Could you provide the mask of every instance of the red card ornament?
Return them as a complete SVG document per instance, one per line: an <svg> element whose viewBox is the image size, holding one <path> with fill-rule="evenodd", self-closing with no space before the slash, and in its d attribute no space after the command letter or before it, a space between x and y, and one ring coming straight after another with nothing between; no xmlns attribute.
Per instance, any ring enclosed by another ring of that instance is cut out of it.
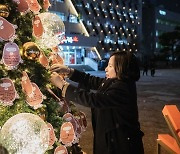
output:
<svg viewBox="0 0 180 154"><path fill-rule="evenodd" d="M48 126L49 134L49 146L52 147L52 146L55 142L57 139L55 135L53 126L49 123L46 125Z"/></svg>
<svg viewBox="0 0 180 154"><path fill-rule="evenodd" d="M0 40L3 40L8 41L8 40L12 42L13 42L16 37L15 32L15 28L16 28L18 27L14 25L9 22L4 18L0 16Z"/></svg>
<svg viewBox="0 0 180 154"><path fill-rule="evenodd" d="M14 83L8 78L1 78L0 81L0 102L1 102L3 106L9 106L13 105L13 101L17 98L18 98L17 91L15 90Z"/></svg>
<svg viewBox="0 0 180 154"><path fill-rule="evenodd" d="M48 11L48 9L51 5L49 1L50 0L43 0L43 9L45 9L45 11Z"/></svg>
<svg viewBox="0 0 180 154"><path fill-rule="evenodd" d="M82 121L82 130L85 131L87 127L87 121L85 113L84 113L80 111L79 114L80 118ZM81 122L80 123L81 125Z"/></svg>
<svg viewBox="0 0 180 154"><path fill-rule="evenodd" d="M68 122L71 122L73 126L75 133L77 129L77 123L74 117L71 113L67 113L63 115L63 119Z"/></svg>
<svg viewBox="0 0 180 154"><path fill-rule="evenodd" d="M52 66L54 64L62 64L63 66L64 62L63 58L60 57L57 52L51 52L50 57L49 57L52 62Z"/></svg>
<svg viewBox="0 0 180 154"><path fill-rule="evenodd" d="M75 137L74 129L72 124L70 122L66 122L62 124L60 132L60 137L59 141L61 142L66 146L72 146L72 142L74 141Z"/></svg>
<svg viewBox="0 0 180 154"><path fill-rule="evenodd" d="M54 154L68 154L67 148L65 146L61 145L57 147L56 146L56 150L55 148Z"/></svg>
<svg viewBox="0 0 180 154"><path fill-rule="evenodd" d="M9 42L5 44L3 51L2 60L1 60L4 64L8 70L17 69L17 65L18 67L19 63L22 63L22 60L19 52L19 48L16 43Z"/></svg>
<svg viewBox="0 0 180 154"><path fill-rule="evenodd" d="M22 88L24 92L26 95L31 95L29 96L33 95L33 87L31 82L29 78L27 73L24 71L22 73L23 77L22 75L22 81L21 82Z"/></svg>
<svg viewBox="0 0 180 154"><path fill-rule="evenodd" d="M41 20L38 15L36 15L33 20L33 34L37 39L41 37L43 33L44 32L43 27Z"/></svg>
<svg viewBox="0 0 180 154"><path fill-rule="evenodd" d="M22 13L27 13L29 11L29 7L27 1L25 0L12 0L18 4L18 11Z"/></svg>
<svg viewBox="0 0 180 154"><path fill-rule="evenodd" d="M40 8L41 10L41 7L38 2L37 0L26 0L28 4L31 11L35 14L39 14Z"/></svg>
<svg viewBox="0 0 180 154"><path fill-rule="evenodd" d="M41 103L43 102L44 97L39 88L35 83L32 83L33 89L33 93L30 95L26 95L26 100L29 105L35 109L37 109L43 106L42 105Z"/></svg>
<svg viewBox="0 0 180 154"><path fill-rule="evenodd" d="M81 138L82 128L78 120L78 119L75 118L75 120L77 124L77 129L75 133L76 133L76 136L79 140L80 136Z"/></svg>
<svg viewBox="0 0 180 154"><path fill-rule="evenodd" d="M43 51L41 51L39 58L39 60L40 64L46 68L50 67L49 66L49 62L48 59L45 55Z"/></svg>

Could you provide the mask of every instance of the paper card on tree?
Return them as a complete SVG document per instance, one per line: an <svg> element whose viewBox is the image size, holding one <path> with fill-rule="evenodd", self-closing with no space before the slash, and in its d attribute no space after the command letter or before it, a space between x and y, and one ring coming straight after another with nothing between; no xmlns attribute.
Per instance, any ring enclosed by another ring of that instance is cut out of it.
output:
<svg viewBox="0 0 180 154"><path fill-rule="evenodd" d="M33 20L33 34L37 39L41 37L44 31L42 23L40 17L37 15L36 15Z"/></svg>
<svg viewBox="0 0 180 154"><path fill-rule="evenodd" d="M62 64L63 66L64 62L63 58L60 57L57 52L51 52L50 55L50 60L52 61L52 65L55 64Z"/></svg>
<svg viewBox="0 0 180 154"><path fill-rule="evenodd" d="M6 43L3 50L2 61L7 68L7 69L11 70L13 69L17 69L17 67L21 61L22 64L22 60L19 52L19 48L16 43L9 42L7 43Z"/></svg>
<svg viewBox="0 0 180 154"><path fill-rule="evenodd" d="M29 11L29 7L27 2L25 1L27 0L12 0L18 4L18 11L22 13L27 13Z"/></svg>
<svg viewBox="0 0 180 154"><path fill-rule="evenodd" d="M47 68L49 67L49 63L48 59L45 55L43 51L42 50L39 57L39 61L41 65Z"/></svg>
<svg viewBox="0 0 180 154"><path fill-rule="evenodd" d="M14 86L14 84L11 79L7 78L1 78L0 81L0 100L3 106L9 106L13 105L13 101L17 98L18 98L18 96Z"/></svg>
<svg viewBox="0 0 180 154"><path fill-rule="evenodd" d="M75 133L77 129L77 123L74 117L71 113L67 113L63 115L63 119L68 122L71 122L73 126Z"/></svg>
<svg viewBox="0 0 180 154"><path fill-rule="evenodd" d="M21 82L22 88L25 94L28 95L33 95L33 87L31 82L29 78L27 73L24 71L22 73L23 77L22 75L22 81Z"/></svg>
<svg viewBox="0 0 180 154"><path fill-rule="evenodd" d="M34 14L38 14L41 8L41 7L38 2L37 0L26 0L28 4L30 9Z"/></svg>
<svg viewBox="0 0 180 154"><path fill-rule="evenodd" d="M87 121L85 113L84 113L81 111L79 111L79 115L82 121L83 126L82 124L82 126L84 132L87 127Z"/></svg>
<svg viewBox="0 0 180 154"><path fill-rule="evenodd" d="M50 0L43 0L43 9L45 9L45 11L48 11L48 9L51 5L49 1Z"/></svg>
<svg viewBox="0 0 180 154"><path fill-rule="evenodd" d="M80 136L81 138L82 128L79 122L76 118L73 119L75 119L77 124L77 128L75 133L77 138L76 143L80 142L79 141Z"/></svg>
<svg viewBox="0 0 180 154"><path fill-rule="evenodd" d="M59 141L63 143L64 144L66 145L64 146L71 146L73 141L74 141L75 137L74 129L72 124L70 122L66 122L62 124L60 132L60 137Z"/></svg>
<svg viewBox="0 0 180 154"><path fill-rule="evenodd" d="M57 139L55 135L53 126L49 123L47 123L49 134L49 146L52 146L55 142Z"/></svg>
<svg viewBox="0 0 180 154"><path fill-rule="evenodd" d="M54 154L68 154L67 148L65 146L61 145L59 146L57 146L54 152Z"/></svg>
<svg viewBox="0 0 180 154"><path fill-rule="evenodd" d="M9 22L4 18L0 16L0 39L7 41L9 40L12 41L14 40L16 36L15 33L15 27L17 26L15 26Z"/></svg>
<svg viewBox="0 0 180 154"><path fill-rule="evenodd" d="M26 98L27 103L35 109L42 107L42 104L41 104L43 101L43 97L44 97L39 88L35 83L32 83L33 89L33 94L31 95L27 95Z"/></svg>

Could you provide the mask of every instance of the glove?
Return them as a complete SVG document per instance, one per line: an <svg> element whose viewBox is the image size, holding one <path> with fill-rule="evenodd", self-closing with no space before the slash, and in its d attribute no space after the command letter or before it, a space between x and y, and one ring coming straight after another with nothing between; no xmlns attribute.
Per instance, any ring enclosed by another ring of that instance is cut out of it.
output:
<svg viewBox="0 0 180 154"><path fill-rule="evenodd" d="M72 73L74 70L75 69L72 69L64 65L59 64L55 64L51 66L50 71L52 72L56 72L61 75L68 76L69 77Z"/></svg>
<svg viewBox="0 0 180 154"><path fill-rule="evenodd" d="M66 83L66 82L58 73L54 72L51 74L50 82L51 81L53 85L54 85L60 89L62 90L64 86Z"/></svg>

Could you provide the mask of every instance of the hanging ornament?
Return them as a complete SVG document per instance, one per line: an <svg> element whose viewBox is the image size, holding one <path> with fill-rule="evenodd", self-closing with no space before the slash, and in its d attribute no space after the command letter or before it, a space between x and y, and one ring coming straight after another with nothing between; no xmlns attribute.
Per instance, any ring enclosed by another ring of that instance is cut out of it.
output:
<svg viewBox="0 0 180 154"><path fill-rule="evenodd" d="M37 109L43 106L42 105L41 103L43 102L44 97L39 88L35 83L32 83L33 88L33 92L32 95L26 95L26 100L29 105L35 109Z"/></svg>
<svg viewBox="0 0 180 154"><path fill-rule="evenodd" d="M23 55L29 59L33 59L34 60L39 58L40 54L40 50L36 43L32 42L25 42L27 43L23 44Z"/></svg>
<svg viewBox="0 0 180 154"><path fill-rule="evenodd" d="M56 146L56 150L55 148L54 154L68 154L67 148L65 146L61 145L57 147Z"/></svg>
<svg viewBox="0 0 180 154"><path fill-rule="evenodd" d="M9 15L9 10L7 6L7 5L0 4L0 16L3 17L8 17Z"/></svg>
<svg viewBox="0 0 180 154"><path fill-rule="evenodd" d="M65 27L63 22L58 15L57 15L53 13L45 12L44 13L40 13L38 16L40 17L44 30L44 32L41 38L35 41L41 48L45 49L49 48L50 49L57 46L61 40L62 36L66 35L65 34Z"/></svg>
<svg viewBox="0 0 180 154"><path fill-rule="evenodd" d="M0 16L0 40L3 40L8 41L8 40L13 42L16 37L15 32L15 28L16 28L18 27L10 23L4 18Z"/></svg>
<svg viewBox="0 0 180 154"><path fill-rule="evenodd" d="M17 3L18 7L18 11L25 14L26 13L29 11L29 6L26 0L12 0Z"/></svg>
<svg viewBox="0 0 180 154"><path fill-rule="evenodd" d="M49 1L50 0L43 0L43 9L46 11L48 11L48 9L51 5Z"/></svg>
<svg viewBox="0 0 180 154"><path fill-rule="evenodd" d="M37 39L41 37L43 33L43 28L42 23L38 15L36 15L33 20L33 34Z"/></svg>
<svg viewBox="0 0 180 154"><path fill-rule="evenodd" d="M1 102L3 106L9 106L13 105L13 101L17 98L18 98L17 91L16 91L13 83L12 80L11 80L7 78L1 78L0 81L0 102Z"/></svg>
<svg viewBox="0 0 180 154"><path fill-rule="evenodd" d="M63 58L59 56L58 52L51 52L50 55L49 59L51 60L51 65L56 64L62 64L63 66L64 62Z"/></svg>
<svg viewBox="0 0 180 154"><path fill-rule="evenodd" d="M42 50L39 57L39 61L41 65L47 68L49 67L49 63L48 59L45 55L43 51Z"/></svg>
<svg viewBox="0 0 180 154"><path fill-rule="evenodd" d="M48 148L49 138L49 133L47 125L39 116L29 113L21 113L14 116L7 120L5 124L3 126L0 132L0 144L8 150L8 153L27 154L44 154Z"/></svg>
<svg viewBox="0 0 180 154"><path fill-rule="evenodd" d="M78 112L80 113L78 113L80 117L80 118L82 121L82 125L83 131L85 131L87 127L87 119L85 113L81 111Z"/></svg>
<svg viewBox="0 0 180 154"><path fill-rule="evenodd" d="M72 146L72 144L75 138L75 135L73 126L70 122L66 122L62 124L60 132L60 137L59 141L61 142L66 146Z"/></svg>
<svg viewBox="0 0 180 154"><path fill-rule="evenodd" d="M22 63L22 60L19 52L19 48L16 43L9 42L5 44L3 51L2 60L1 60L4 64L8 70L17 69L17 65L18 67L19 63Z"/></svg>
<svg viewBox="0 0 180 154"><path fill-rule="evenodd" d="M52 147L55 142L56 140L57 142L57 139L55 135L53 126L49 123L46 125L48 126L49 136L49 149L50 149L54 148Z"/></svg>
<svg viewBox="0 0 180 154"><path fill-rule="evenodd" d="M37 0L26 0L29 6L29 9L35 14L39 14L39 12L41 8L41 7Z"/></svg>
<svg viewBox="0 0 180 154"><path fill-rule="evenodd" d="M24 71L22 73L22 79L21 84L23 92L27 95L31 95L29 96L33 95L33 87L31 82L29 78L27 73Z"/></svg>

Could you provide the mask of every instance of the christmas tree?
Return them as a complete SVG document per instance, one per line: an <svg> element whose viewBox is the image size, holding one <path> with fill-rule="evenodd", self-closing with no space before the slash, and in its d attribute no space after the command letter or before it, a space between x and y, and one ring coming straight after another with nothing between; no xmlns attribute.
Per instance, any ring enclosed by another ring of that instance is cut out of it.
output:
<svg viewBox="0 0 180 154"><path fill-rule="evenodd" d="M27 153L35 150L35 153L55 153L61 152L68 153L82 153L81 149L78 144L80 136L85 127L87 126L85 116L82 112L77 110L75 106L72 102L66 102L61 96L61 91L49 83L50 73L48 69L53 63L63 63L62 51L59 55L58 44L63 38L65 32L65 28L63 23L58 16L47 11L50 6L49 0L1 0L0 5L0 55L1 59L0 70L0 125L1 129L0 134L0 144L6 148L11 153ZM38 148L41 150L38 152Z"/></svg>

